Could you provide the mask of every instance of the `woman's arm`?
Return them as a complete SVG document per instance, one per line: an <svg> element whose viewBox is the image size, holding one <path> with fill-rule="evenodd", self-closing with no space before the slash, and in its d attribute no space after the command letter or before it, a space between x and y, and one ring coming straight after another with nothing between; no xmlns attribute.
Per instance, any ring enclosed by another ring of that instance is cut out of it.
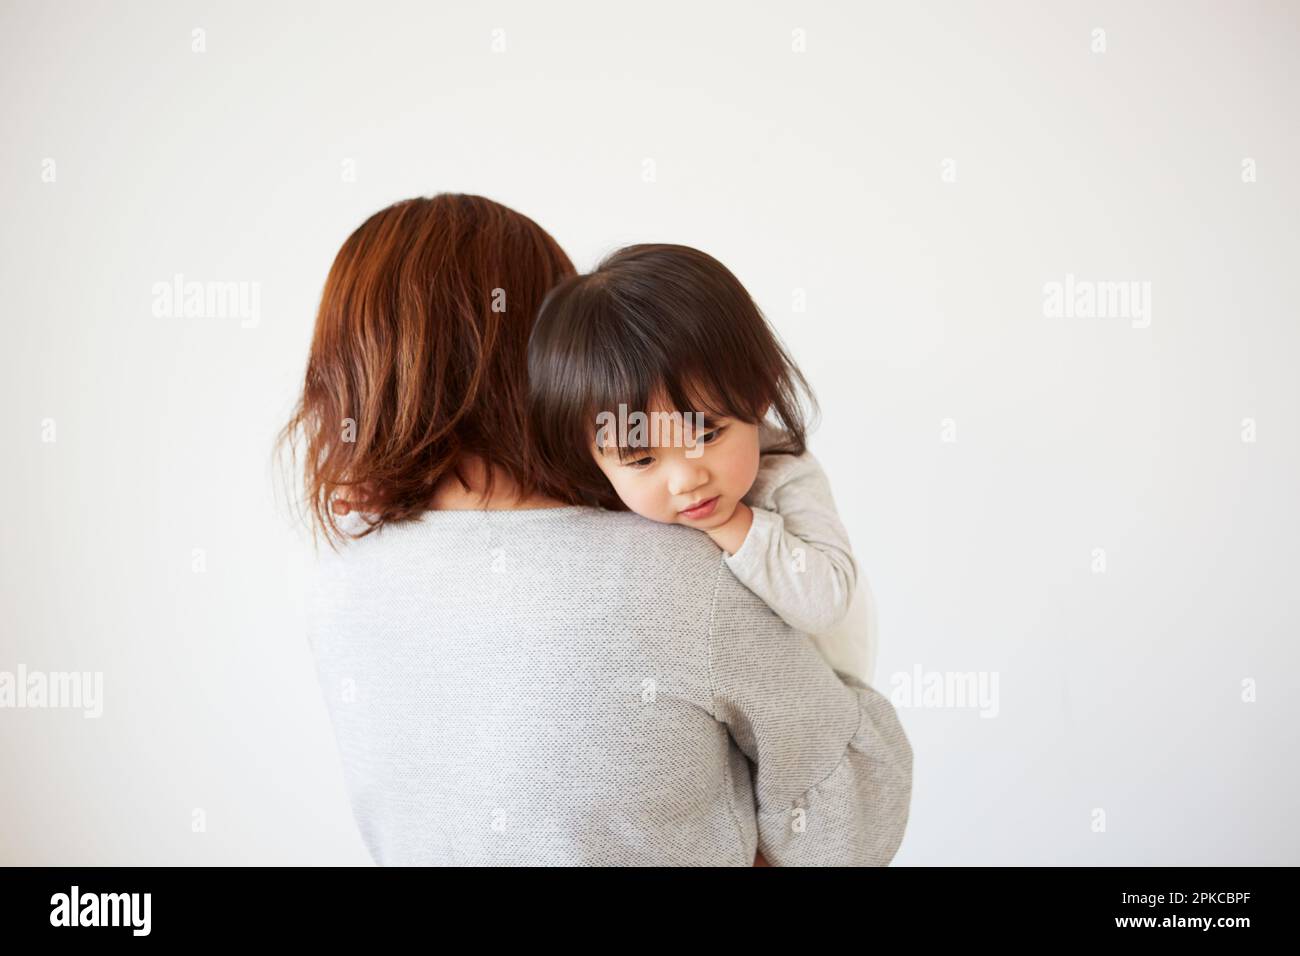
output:
<svg viewBox="0 0 1300 956"><path fill-rule="evenodd" d="M912 750L892 704L874 689L828 667L806 636L786 625L724 567L719 575L709 630L709 664L715 717L726 724L732 738L753 764L759 855L772 865L886 865L892 859L902 840L909 813L912 779Z"/></svg>

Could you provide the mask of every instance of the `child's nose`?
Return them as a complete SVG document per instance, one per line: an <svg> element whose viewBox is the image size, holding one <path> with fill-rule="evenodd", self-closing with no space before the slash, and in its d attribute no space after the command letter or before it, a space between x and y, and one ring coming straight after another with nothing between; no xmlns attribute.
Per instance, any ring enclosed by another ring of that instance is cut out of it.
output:
<svg viewBox="0 0 1300 956"><path fill-rule="evenodd" d="M686 495L705 484L708 480L708 472L696 462L684 461L673 472L669 481L669 492L674 495Z"/></svg>

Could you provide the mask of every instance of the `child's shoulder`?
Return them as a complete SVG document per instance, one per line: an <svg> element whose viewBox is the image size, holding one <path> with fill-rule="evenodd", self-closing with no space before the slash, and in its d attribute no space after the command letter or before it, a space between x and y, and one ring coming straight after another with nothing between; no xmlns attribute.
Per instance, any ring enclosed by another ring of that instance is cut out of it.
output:
<svg viewBox="0 0 1300 956"><path fill-rule="evenodd" d="M805 470L809 468L821 468L816 459L806 447L802 453L796 454L791 451L792 446L787 433L779 427L765 422L759 426L759 442L762 467L790 470Z"/></svg>
<svg viewBox="0 0 1300 956"><path fill-rule="evenodd" d="M746 500L752 499L751 504L759 503L759 507L769 507L774 494L783 487L802 477L821 472L821 465L807 449L800 455L783 450L787 445L785 432L776 426L765 423L760 426L760 462L758 475Z"/></svg>

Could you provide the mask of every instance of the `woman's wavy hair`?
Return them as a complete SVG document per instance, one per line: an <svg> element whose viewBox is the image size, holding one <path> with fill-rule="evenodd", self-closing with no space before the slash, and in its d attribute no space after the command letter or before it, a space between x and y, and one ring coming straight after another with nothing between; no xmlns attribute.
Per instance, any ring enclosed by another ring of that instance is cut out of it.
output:
<svg viewBox="0 0 1300 956"><path fill-rule="evenodd" d="M413 520L428 509L436 486L450 475L466 485L462 456L477 456L486 467L488 495L496 471L512 480L522 499L547 489L529 458L526 430L527 345L534 316L549 289L576 271L556 241L531 219L486 198L458 193L400 201L372 215L344 241L325 280L300 399L276 441L277 456L288 450L291 474L297 477L301 453L303 496L314 537L322 532L333 548L338 540L363 537L387 524ZM333 502L342 497L360 505L367 527L359 533L344 533L335 520Z"/></svg>

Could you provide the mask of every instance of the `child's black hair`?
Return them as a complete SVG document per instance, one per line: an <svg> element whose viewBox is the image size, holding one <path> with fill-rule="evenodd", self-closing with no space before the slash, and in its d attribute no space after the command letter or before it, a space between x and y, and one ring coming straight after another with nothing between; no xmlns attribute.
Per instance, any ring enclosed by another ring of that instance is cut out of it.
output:
<svg viewBox="0 0 1300 956"><path fill-rule="evenodd" d="M548 294L539 311L529 341L529 442L550 495L571 503L624 509L594 458L598 414L617 414L621 402L628 412L649 412L648 403L659 396L678 412L730 417L761 425L770 413L785 434L781 446L764 450L801 455L806 447L805 398L812 413L818 410L811 388L744 287L728 269L711 256L685 245L641 244L622 248L605 258L592 273L565 279Z"/></svg>

